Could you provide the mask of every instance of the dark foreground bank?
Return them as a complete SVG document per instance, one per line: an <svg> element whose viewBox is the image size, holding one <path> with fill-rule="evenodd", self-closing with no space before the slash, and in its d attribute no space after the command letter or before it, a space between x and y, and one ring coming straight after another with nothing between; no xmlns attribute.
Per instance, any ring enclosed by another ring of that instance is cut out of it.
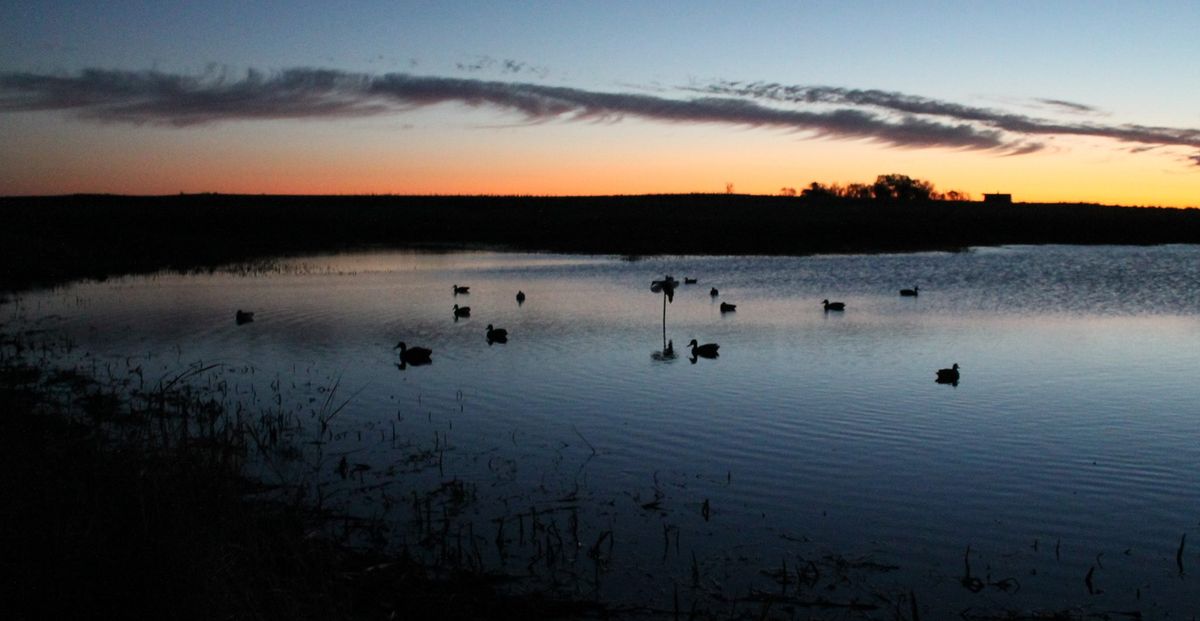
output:
<svg viewBox="0 0 1200 621"><path fill-rule="evenodd" d="M77 195L64 197L0 198L0 289L19 289L74 280L169 269L194 270L285 255L382 247L447 246L487 246L525 250L640 255L655 254L802 254L939 250L1002 244L1133 244L1200 243L1200 209L1133 208L1092 205L991 204L947 201L896 203L844 199L727 195L661 195L614 197L463 197L186 195L159 197Z"/></svg>
<svg viewBox="0 0 1200 621"><path fill-rule="evenodd" d="M340 540L342 518L316 509L309 503L243 477L242 466L248 449L246 427L214 424L206 432L194 422L226 418L207 396L180 385L146 391L137 399L122 397L119 387L26 358L22 338L0 333L0 532L0 606L6 619L463 619L587 618L604 612L598 604L539 595L501 594L502 576L457 568L430 568L402 555L388 555ZM180 423L191 417L194 430L182 434Z"/></svg>

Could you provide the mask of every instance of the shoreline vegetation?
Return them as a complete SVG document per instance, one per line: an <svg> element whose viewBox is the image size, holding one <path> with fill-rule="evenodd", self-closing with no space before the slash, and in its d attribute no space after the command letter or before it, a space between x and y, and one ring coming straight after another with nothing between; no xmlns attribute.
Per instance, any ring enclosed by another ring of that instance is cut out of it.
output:
<svg viewBox="0 0 1200 621"><path fill-rule="evenodd" d="M381 619L404 618L489 619L584 618L607 616L601 603L557 595L549 589L520 594L503 588L516 578L454 559L432 564L369 542L388 527L382 518L357 516L313 498L320 493L304 476L256 477L245 473L247 462L296 459L298 441L275 414L231 411L210 380L221 382L224 366L193 364L163 381L144 379L141 369L64 368L55 361L73 347L47 331L0 332L0 489L4 490L0 599L9 618L19 620L73 618L178 619Z"/></svg>
<svg viewBox="0 0 1200 621"><path fill-rule="evenodd" d="M881 200L818 195L792 197L715 194L572 197L473 196L292 196L196 194L171 196L80 195L0 198L0 289L9 291L161 270L194 271L301 254L387 248L492 248L589 254L653 255L792 255L934 251L1012 244L1131 244L1200 243L1200 209L1107 206L1091 204L1010 204L941 200Z"/></svg>

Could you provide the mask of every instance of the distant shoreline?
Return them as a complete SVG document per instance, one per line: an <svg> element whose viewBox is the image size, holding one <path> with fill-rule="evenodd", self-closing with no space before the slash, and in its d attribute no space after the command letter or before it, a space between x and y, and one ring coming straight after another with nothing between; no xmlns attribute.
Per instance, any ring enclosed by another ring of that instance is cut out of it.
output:
<svg viewBox="0 0 1200 621"><path fill-rule="evenodd" d="M794 255L931 251L1014 244L1092 244L1143 245L1200 242L1200 209L1107 206L1090 204L998 204L952 201L893 202L822 198L709 194L576 197L466 196L289 196L200 194L169 196L76 195L49 197L0 197L0 290L14 290L162 270L207 270L227 264L319 252L435 246L453 248L491 247L515 250L594 254L649 255Z"/></svg>

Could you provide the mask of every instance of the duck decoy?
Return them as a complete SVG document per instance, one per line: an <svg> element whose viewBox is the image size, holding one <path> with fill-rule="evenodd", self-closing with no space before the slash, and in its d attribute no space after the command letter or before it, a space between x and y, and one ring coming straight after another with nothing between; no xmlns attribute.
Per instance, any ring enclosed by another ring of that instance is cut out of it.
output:
<svg viewBox="0 0 1200 621"><path fill-rule="evenodd" d="M684 277L684 284L697 284L698 280L697 278Z"/></svg>
<svg viewBox="0 0 1200 621"><path fill-rule="evenodd" d="M699 345L696 339L692 339L688 345L691 349L691 355L695 357L714 358L718 356L719 345L715 343L708 343L701 345Z"/></svg>
<svg viewBox="0 0 1200 621"><path fill-rule="evenodd" d="M954 363L951 368L937 370L936 375L936 382L943 384L952 384L957 385L960 377L959 367L958 363Z"/></svg>
<svg viewBox="0 0 1200 621"><path fill-rule="evenodd" d="M453 291L455 295L464 294L469 294L469 286L460 286L454 283L453 287Z"/></svg>
<svg viewBox="0 0 1200 621"><path fill-rule="evenodd" d="M919 294L919 287L915 286L911 289L900 289L899 295L905 297L917 297Z"/></svg>
<svg viewBox="0 0 1200 621"><path fill-rule="evenodd" d="M845 303L841 302L831 302L827 299L822 301L825 311L845 311Z"/></svg>
<svg viewBox="0 0 1200 621"><path fill-rule="evenodd" d="M486 328L486 338L490 345L492 342L507 343L507 330L502 328L494 328L492 324L488 324Z"/></svg>
<svg viewBox="0 0 1200 621"><path fill-rule="evenodd" d="M470 307L461 307L456 304L453 307L453 313L455 318L465 317L469 317L471 311Z"/></svg>
<svg viewBox="0 0 1200 621"><path fill-rule="evenodd" d="M719 293L717 288L714 287L710 289L710 296L712 297L716 297L720 294Z"/></svg>
<svg viewBox="0 0 1200 621"><path fill-rule="evenodd" d="M721 313L733 312L736 311L736 305L731 303L721 302L719 307Z"/></svg>
<svg viewBox="0 0 1200 621"><path fill-rule="evenodd" d="M402 365L407 364L417 366L427 364L431 362L431 358L432 350L424 347L418 347L408 348L405 342L401 341L393 349L400 349L400 360Z"/></svg>
<svg viewBox="0 0 1200 621"><path fill-rule="evenodd" d="M526 299L526 295L523 291L519 290L516 295L516 300L518 304L522 304L525 300Z"/></svg>
<svg viewBox="0 0 1200 621"><path fill-rule="evenodd" d="M245 311L238 309L235 314L235 321L237 325L240 325L254 321L254 312Z"/></svg>

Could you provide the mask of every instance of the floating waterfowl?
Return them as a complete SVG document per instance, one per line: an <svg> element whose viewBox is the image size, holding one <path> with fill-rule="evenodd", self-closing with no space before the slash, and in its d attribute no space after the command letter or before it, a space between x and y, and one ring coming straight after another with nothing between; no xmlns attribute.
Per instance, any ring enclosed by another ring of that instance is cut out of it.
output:
<svg viewBox="0 0 1200 621"><path fill-rule="evenodd" d="M519 290L516 295L516 301L520 304L524 302L526 298L526 294L523 291Z"/></svg>
<svg viewBox="0 0 1200 621"><path fill-rule="evenodd" d="M698 279L694 278L686 277L684 279L684 284L697 284L698 280Z"/></svg>
<svg viewBox="0 0 1200 621"><path fill-rule="evenodd" d="M243 310L238 309L235 314L235 322L239 325L254 321L254 312L243 311Z"/></svg>
<svg viewBox="0 0 1200 621"><path fill-rule="evenodd" d="M494 328L492 324L488 324L486 328L486 337L489 343L496 342L503 343L507 343L507 330L502 328Z"/></svg>
<svg viewBox="0 0 1200 621"><path fill-rule="evenodd" d="M831 302L827 299L822 301L825 311L845 311L845 303L841 302Z"/></svg>
<svg viewBox="0 0 1200 621"><path fill-rule="evenodd" d="M465 317L469 317L471 311L470 307L461 307L456 304L453 307L453 313L455 318Z"/></svg>
<svg viewBox="0 0 1200 621"><path fill-rule="evenodd" d="M900 296L909 297L917 297L919 294L919 287L915 286L911 289L901 289L899 293Z"/></svg>
<svg viewBox="0 0 1200 621"><path fill-rule="evenodd" d="M736 305L731 303L721 302L719 307L721 313L733 312L736 311Z"/></svg>
<svg viewBox="0 0 1200 621"><path fill-rule="evenodd" d="M453 291L455 295L464 294L469 294L469 286L460 286L454 283L453 287Z"/></svg>
<svg viewBox="0 0 1200 621"><path fill-rule="evenodd" d="M957 384L960 378L959 365L955 362L951 368L937 370L936 375L937 375L936 382L946 384Z"/></svg>
<svg viewBox="0 0 1200 621"><path fill-rule="evenodd" d="M710 296L715 297L719 296L719 292L717 288L714 287L710 289Z"/></svg>
<svg viewBox="0 0 1200 621"><path fill-rule="evenodd" d="M691 355L695 357L714 358L718 356L719 345L715 343L708 343L701 345L699 345L696 339L692 339L688 345L691 349Z"/></svg>
<svg viewBox="0 0 1200 621"><path fill-rule="evenodd" d="M432 350L424 347L419 347L408 348L405 342L401 341L393 349L400 349L400 359L402 364L408 364L416 366L431 363L431 358Z"/></svg>

